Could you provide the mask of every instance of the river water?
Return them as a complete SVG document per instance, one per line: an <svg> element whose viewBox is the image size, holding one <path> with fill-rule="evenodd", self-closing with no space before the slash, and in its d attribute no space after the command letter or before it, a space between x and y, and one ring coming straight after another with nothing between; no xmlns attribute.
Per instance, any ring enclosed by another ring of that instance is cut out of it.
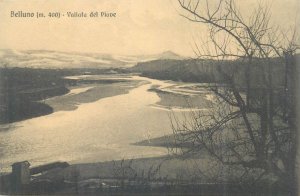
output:
<svg viewBox="0 0 300 196"><path fill-rule="evenodd" d="M112 160L157 156L164 155L167 153L167 149L158 147L147 147L131 145L133 143L144 140L165 135L172 133L168 112L150 106L161 100L155 92L147 91L153 85L158 85L165 88L173 83L134 76L130 80L143 80L148 82L129 91L129 93L101 99L94 102L81 104L76 110L70 111L60 111L47 115L10 124L9 130L0 132L0 155L1 171L10 171L10 165L15 162L27 160L33 165L37 165L57 161L66 161L70 163L98 162Z"/></svg>

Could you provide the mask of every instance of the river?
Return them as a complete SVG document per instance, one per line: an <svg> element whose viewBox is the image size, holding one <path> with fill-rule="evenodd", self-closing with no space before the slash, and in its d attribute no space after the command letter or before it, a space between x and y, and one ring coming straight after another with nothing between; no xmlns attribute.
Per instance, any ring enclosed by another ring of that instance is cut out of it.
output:
<svg viewBox="0 0 300 196"><path fill-rule="evenodd" d="M135 76L130 80L143 80L148 82L129 91L129 93L101 99L95 102L80 104L76 110L55 112L51 114L10 124L9 130L0 132L0 155L1 171L10 171L10 165L15 162L27 160L33 165L38 165L55 161L66 161L70 163L99 162L113 160L144 157L159 156L167 154L167 149L158 147L147 147L132 145L131 144L139 141L161 136L172 133L168 112L151 106L160 100L159 96L154 92L148 91L153 85L157 85L167 87L173 83Z"/></svg>

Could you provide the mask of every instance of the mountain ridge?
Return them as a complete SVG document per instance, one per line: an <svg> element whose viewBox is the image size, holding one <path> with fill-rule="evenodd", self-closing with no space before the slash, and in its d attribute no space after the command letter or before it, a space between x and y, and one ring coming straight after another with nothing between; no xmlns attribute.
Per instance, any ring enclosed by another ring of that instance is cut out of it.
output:
<svg viewBox="0 0 300 196"><path fill-rule="evenodd" d="M50 50L22 50L0 49L0 67L16 67L39 68L93 68L124 68L136 66L135 65L140 62L145 62L153 60L164 59L173 59L180 60L185 58L171 51L166 51L162 53L149 55L117 55L101 53L92 53L70 52L65 52Z"/></svg>

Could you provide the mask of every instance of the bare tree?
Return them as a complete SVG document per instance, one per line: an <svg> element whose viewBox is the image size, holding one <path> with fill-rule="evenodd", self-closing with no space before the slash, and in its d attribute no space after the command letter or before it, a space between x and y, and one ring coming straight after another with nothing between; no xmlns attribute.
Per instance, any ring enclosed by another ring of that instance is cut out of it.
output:
<svg viewBox="0 0 300 196"><path fill-rule="evenodd" d="M233 0L218 0L214 1L202 0L178 0L179 4L183 10L182 16L192 22L204 24L208 29L208 41L200 45L195 42L194 50L199 58L210 59L217 64L217 69L226 85L212 89L215 94L214 106L210 113L192 112L190 119L184 122L173 124L173 129L179 142L183 142L193 144L183 152L190 153L204 149L219 162L223 165L243 167L240 177L245 179L249 175L256 171L254 183L266 177L277 179L282 184L289 183L295 192L296 184L296 165L297 133L295 103L296 76L297 68L293 57L299 48L296 42L296 33L293 29L290 36L270 24L270 10L268 6L259 5L246 20ZM229 64L238 64L237 69L234 73L228 70ZM244 80L237 77L235 72L241 72L242 69Z"/></svg>

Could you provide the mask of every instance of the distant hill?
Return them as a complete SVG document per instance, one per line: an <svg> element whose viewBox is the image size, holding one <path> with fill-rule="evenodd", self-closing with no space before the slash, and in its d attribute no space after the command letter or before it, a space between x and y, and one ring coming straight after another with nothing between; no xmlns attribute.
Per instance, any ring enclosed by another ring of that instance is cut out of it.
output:
<svg viewBox="0 0 300 196"><path fill-rule="evenodd" d="M232 76L237 82L239 84L243 87L245 80L245 70L246 66L241 60L223 61L222 62L214 60L186 59L180 60L161 59L145 62L139 62L136 66L129 68L131 72L136 72L140 73L144 76L158 79L162 79L178 81L191 82L202 82L207 83L214 82L221 83L226 82L222 75L218 70L220 69ZM263 73L264 61L260 61L256 60L258 61L253 61L251 72L252 82L256 84L263 84ZM273 59L274 82L278 84L283 84L284 78L284 65L279 62L278 59Z"/></svg>
<svg viewBox="0 0 300 196"><path fill-rule="evenodd" d="M186 58L179 55L171 51L166 51L164 52L159 54L149 55L145 55L139 56L137 57L142 61L139 61L139 62L143 61L142 62L146 61L155 60L181 60L186 59Z"/></svg>
<svg viewBox="0 0 300 196"><path fill-rule="evenodd" d="M194 82L192 81L201 82L199 81L208 82L213 82L217 76L217 72L216 67L213 63L213 61L201 61L194 59L174 60L176 59L161 59L145 62L139 62L136 66L129 68L133 72L137 72L141 73L146 76L158 79L165 79L179 81Z"/></svg>
<svg viewBox="0 0 300 196"><path fill-rule="evenodd" d="M110 55L103 54L89 53L64 52L42 50L27 50L23 51L17 50L0 50L0 63L1 67L5 66L10 67L16 67L39 68L56 68L54 69L61 68L97 68L120 67L126 67L128 63L114 58Z"/></svg>
<svg viewBox="0 0 300 196"><path fill-rule="evenodd" d="M184 58L170 51L167 51L160 54L150 55L141 55L133 56L104 54L98 53L90 53L68 52L64 52L44 50L0 50L0 67L16 67L39 68L100 68L118 68L131 67L135 65L139 62L142 62L159 59L182 59Z"/></svg>
<svg viewBox="0 0 300 196"><path fill-rule="evenodd" d="M176 60L180 60L184 59L183 57L171 51L168 51L161 53L158 57L157 59L169 59L169 60L171 59Z"/></svg>

